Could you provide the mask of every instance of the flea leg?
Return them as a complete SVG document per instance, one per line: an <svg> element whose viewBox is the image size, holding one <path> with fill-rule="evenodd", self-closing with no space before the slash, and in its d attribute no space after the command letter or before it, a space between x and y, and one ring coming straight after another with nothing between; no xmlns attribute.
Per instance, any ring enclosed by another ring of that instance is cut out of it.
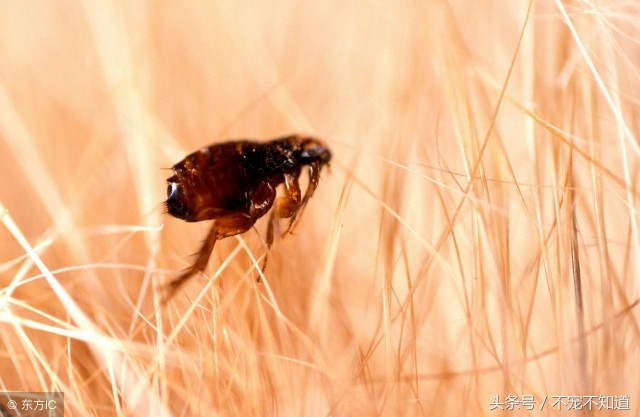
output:
<svg viewBox="0 0 640 417"><path fill-rule="evenodd" d="M169 294L165 301L168 301L182 285L186 283L192 276L203 271L206 267L216 242L217 241L227 237L243 233L252 227L256 220L247 214L236 214L220 218L215 220L198 254L196 261L178 277L168 284Z"/></svg>
<svg viewBox="0 0 640 417"><path fill-rule="evenodd" d="M291 233L293 228L296 220L301 214L307 203L314 193L316 189L319 182L320 176L320 165L318 162L314 162L309 165L309 183L306 191L304 196L296 209L292 213L289 217L290 217L289 225L283 234Z"/></svg>
<svg viewBox="0 0 640 417"><path fill-rule="evenodd" d="M268 253L274 241L274 226L277 222L279 218L291 218L299 210L302 200L300 187L298 181L299 172L294 174L285 174L285 186L287 193L286 195L278 198L275 203L275 207L271 213L267 231L267 237L266 241L267 245L267 253L265 255L262 267L262 271L264 271L266 267L268 258Z"/></svg>

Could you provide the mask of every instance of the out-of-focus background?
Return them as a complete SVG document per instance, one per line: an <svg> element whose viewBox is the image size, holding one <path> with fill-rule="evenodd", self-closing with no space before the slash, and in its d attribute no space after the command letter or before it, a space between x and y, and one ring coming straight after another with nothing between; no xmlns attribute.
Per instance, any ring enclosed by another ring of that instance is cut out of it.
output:
<svg viewBox="0 0 640 417"><path fill-rule="evenodd" d="M516 416L535 408L531 415L555 415L579 407L596 415L640 415L640 327L637 304L640 291L639 169L640 165L640 5L625 1L440 2L382 1L171 2L3 1L0 12L0 391L64 391L67 416L269 416ZM255 266L265 254L266 218L248 233L219 242L204 275L194 279L166 305L162 303L166 283L191 262L210 224L187 224L162 213L168 168L199 147L234 138L271 139L295 131L323 137L335 156L293 235L277 238L261 283Z"/></svg>

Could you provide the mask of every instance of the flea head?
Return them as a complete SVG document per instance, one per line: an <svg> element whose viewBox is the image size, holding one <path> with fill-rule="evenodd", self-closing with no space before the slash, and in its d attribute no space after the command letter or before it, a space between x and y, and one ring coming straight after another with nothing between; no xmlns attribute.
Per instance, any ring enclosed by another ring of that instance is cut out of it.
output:
<svg viewBox="0 0 640 417"><path fill-rule="evenodd" d="M300 163L309 163L316 161L323 165L325 165L329 163L332 157L330 149L321 140L314 138L306 138L300 142L299 149L296 153L297 159Z"/></svg>

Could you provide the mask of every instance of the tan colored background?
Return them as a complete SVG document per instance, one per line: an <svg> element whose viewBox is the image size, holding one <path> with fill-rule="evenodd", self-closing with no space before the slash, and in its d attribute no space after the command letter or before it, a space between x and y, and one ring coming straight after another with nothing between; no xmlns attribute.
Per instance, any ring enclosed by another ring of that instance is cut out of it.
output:
<svg viewBox="0 0 640 417"><path fill-rule="evenodd" d="M0 9L0 245L0 390L65 391L68 416L222 415L335 416L519 415L524 411L490 411L491 396L534 395L538 404L554 395L630 395L631 410L619 415L640 415L638 292L640 288L638 211L640 63L638 6L630 2L374 2L178 2L4 1ZM264 281L258 285L253 260L264 256L265 221L247 234L218 243L205 277L196 278L168 306L161 303L163 285L189 263L209 225L183 223L161 213L169 167L200 146L231 138L266 139L301 131L325 138L335 156L294 235L276 241ZM539 415L557 414L549 402Z"/></svg>

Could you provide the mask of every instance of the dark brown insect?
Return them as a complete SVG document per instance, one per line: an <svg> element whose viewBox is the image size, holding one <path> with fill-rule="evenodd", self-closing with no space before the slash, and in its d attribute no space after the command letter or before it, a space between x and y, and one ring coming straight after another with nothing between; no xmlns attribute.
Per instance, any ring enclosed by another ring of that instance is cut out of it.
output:
<svg viewBox="0 0 640 417"><path fill-rule="evenodd" d="M302 211L318 185L321 169L330 162L332 155L328 147L320 140L312 137L293 135L266 142L240 140L211 145L189 155L172 168L175 174L168 179L166 207L168 214L189 222L215 220L192 266L169 284L170 296L193 275L205 269L216 241L245 232L275 204L267 230L267 248L271 247L274 236L273 227L278 218L289 218L290 222L285 234L290 231L298 214ZM302 197L298 180L304 166L308 166L309 182L306 192ZM286 195L276 199L276 187L285 184Z"/></svg>

